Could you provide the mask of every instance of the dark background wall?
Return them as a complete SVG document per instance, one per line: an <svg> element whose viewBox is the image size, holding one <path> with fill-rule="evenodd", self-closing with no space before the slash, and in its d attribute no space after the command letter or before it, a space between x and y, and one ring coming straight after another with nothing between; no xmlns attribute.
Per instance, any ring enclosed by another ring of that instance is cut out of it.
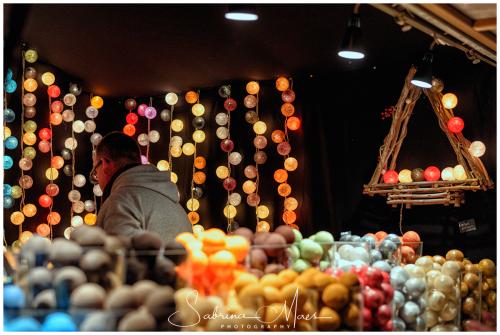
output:
<svg viewBox="0 0 500 335"><path fill-rule="evenodd" d="M363 184L368 182L375 168L378 150L390 126L390 120L381 121L380 112L397 102L409 67L421 57L421 52L396 55L388 49L386 60L373 66L358 68L355 63L348 71L307 71L292 73L296 95L295 107L303 122L302 130L290 133L293 154L299 161L299 169L289 175L292 194L300 201L297 224L306 235L322 229L332 231L337 238L346 229L359 234L381 230L399 233L399 208L393 210L382 197L369 197L362 195ZM460 248L472 261L485 257L494 258L496 254L496 189L485 192L467 192L465 205L459 208L436 206L415 207L403 212L403 230L416 230L424 241L425 254L442 254L451 248ZM485 64L472 65L458 50L439 46L435 50L434 74L445 82L444 92L454 92L460 101L454 113L465 120L464 136L470 140L482 140L488 148L482 159L494 182L496 177L496 70ZM441 168L457 164L453 151L439 126L426 97L422 95L414 111L398 161L397 170L435 165ZM191 87L201 90L201 101L206 107L206 141L198 147L199 153L207 158L207 181L203 186L205 194L201 201L200 215L204 226L225 228L226 221L222 213L226 193L215 173L215 168L226 160L218 145L220 141L215 135L215 115L222 110L223 99L217 95L217 87ZM272 129L282 128L281 101L279 93L274 87L274 79L260 81L260 118L267 122L268 162L261 167L261 202L271 206L274 227L279 224L282 202L271 173L283 164L270 137ZM234 170L239 190L243 197L236 220L241 226L255 227L255 214L246 204L241 185L245 179L242 169L252 162L254 133L244 119L245 108L243 104L245 81L230 80L219 84L231 84L239 107L232 114L231 136L235 141L236 149L244 155L243 163ZM103 96L105 103L96 120L98 133L123 129L126 112L123 103L129 96L110 98ZM26 202L36 203L48 182L44 174L50 163L48 154L37 153L33 170L29 172L35 181L33 188L28 190ZM55 229L55 235L60 236L69 223L70 203L66 196L71 188L71 179L61 172L58 181L61 190L53 208L61 213L63 220ZM183 205L188 198L193 157L174 158L174 171L179 174L179 188ZM161 133L160 143L151 144L150 162L168 158L168 124L157 117L150 126ZM78 142L76 172L87 176L91 168L90 133L76 134ZM184 92L178 92L180 99L174 113L186 123L182 135L184 141L190 141L192 131L190 106L183 99ZM73 78L49 61L32 65L41 73L48 70L53 71L64 94ZM48 107L44 85L39 81L36 123L41 127L48 127ZM71 124L64 123L54 127L54 153L58 155L71 131ZM16 121L9 125L18 139L20 132L20 88L8 98L8 104L16 113ZM14 168L5 171L4 182L15 186L20 175L17 165L20 153L19 149L5 152L14 158ZM20 206L18 200L13 209L3 211L6 242L11 243L17 238L18 229L9 222L9 215ZM89 104L89 92L83 92L75 108L77 119L86 120L85 109ZM37 217L26 220L24 227L33 231L39 223L44 222L48 210L38 207ZM472 218L476 221L477 231L461 234L458 229L458 221ZM21 85L20 57L5 65L13 68L16 81ZM153 96L153 105L160 111L167 106L162 95ZM92 188L88 183L81 191L83 200L92 199ZM140 118L136 136L147 128L146 118ZM136 97L138 103L149 103L149 96Z"/></svg>

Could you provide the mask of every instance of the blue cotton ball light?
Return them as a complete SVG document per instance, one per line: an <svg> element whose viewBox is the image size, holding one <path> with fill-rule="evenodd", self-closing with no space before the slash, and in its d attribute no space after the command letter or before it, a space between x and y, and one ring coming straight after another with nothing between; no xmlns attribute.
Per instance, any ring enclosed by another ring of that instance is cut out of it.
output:
<svg viewBox="0 0 500 335"><path fill-rule="evenodd" d="M15 114L13 110L9 108L5 108L7 109L4 109L4 121L8 123L13 122L15 119Z"/></svg>
<svg viewBox="0 0 500 335"><path fill-rule="evenodd" d="M13 136L10 136L5 139L4 144L6 149L12 150L18 147L18 142L17 138Z"/></svg>
<svg viewBox="0 0 500 335"><path fill-rule="evenodd" d="M12 208L14 205L14 200L12 196L6 196L4 195L3 207L7 209Z"/></svg>
<svg viewBox="0 0 500 335"><path fill-rule="evenodd" d="M10 169L13 165L13 161L11 157L7 155L4 155L4 168L5 170Z"/></svg>

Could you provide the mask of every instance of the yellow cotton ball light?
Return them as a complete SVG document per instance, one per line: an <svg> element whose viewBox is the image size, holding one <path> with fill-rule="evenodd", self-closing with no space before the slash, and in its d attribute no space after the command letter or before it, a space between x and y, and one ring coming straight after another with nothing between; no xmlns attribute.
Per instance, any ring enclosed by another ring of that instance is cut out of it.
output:
<svg viewBox="0 0 500 335"><path fill-rule="evenodd" d="M159 160L157 164L157 168L161 171L168 171L170 167L168 161L164 160Z"/></svg>
<svg viewBox="0 0 500 335"><path fill-rule="evenodd" d="M457 180L465 180L467 179L467 175L463 166L459 164L454 167L454 178Z"/></svg>
<svg viewBox="0 0 500 335"><path fill-rule="evenodd" d="M246 180L243 184L242 187L243 191L247 194L251 194L255 192L256 188L256 183L250 180Z"/></svg>
<svg viewBox="0 0 500 335"><path fill-rule="evenodd" d="M192 106L192 111L193 115L198 116L202 116L205 112L205 108L202 104L198 103L197 103Z"/></svg>
<svg viewBox="0 0 500 335"><path fill-rule="evenodd" d="M37 211L37 209L35 205L30 203L25 205L24 205L22 209L23 213L25 217L32 217L36 215Z"/></svg>
<svg viewBox="0 0 500 335"><path fill-rule="evenodd" d="M54 168L48 168L45 173L47 179L52 180L54 180L58 178L59 174L58 170Z"/></svg>
<svg viewBox="0 0 500 335"><path fill-rule="evenodd" d="M47 85L48 86L52 85L55 81L55 77L53 73L49 72L45 72L44 74L43 72L41 79L43 84Z"/></svg>
<svg viewBox="0 0 500 335"><path fill-rule="evenodd" d="M9 127L5 126L4 127L4 140L12 135L11 129Z"/></svg>
<svg viewBox="0 0 500 335"><path fill-rule="evenodd" d="M232 219L236 216L237 212L237 209L232 205L226 205L224 208L223 212L225 217L231 219Z"/></svg>
<svg viewBox="0 0 500 335"><path fill-rule="evenodd" d="M23 135L23 143L29 146L35 145L37 138L35 134L31 132L28 132Z"/></svg>
<svg viewBox="0 0 500 335"><path fill-rule="evenodd" d="M93 213L87 213L84 218L84 220L85 224L90 225L95 225L97 216Z"/></svg>
<svg viewBox="0 0 500 335"><path fill-rule="evenodd" d="M197 237L202 233L204 232L204 227L199 224L197 224L193 226L193 233L195 237Z"/></svg>
<svg viewBox="0 0 500 335"><path fill-rule="evenodd" d="M190 198L186 203L186 208L191 211L197 211L199 208L200 204L198 200L194 198Z"/></svg>
<svg viewBox="0 0 500 335"><path fill-rule="evenodd" d="M181 147L173 146L170 149L170 151L173 157L177 157L176 158L181 156L182 154L182 149Z"/></svg>
<svg viewBox="0 0 500 335"><path fill-rule="evenodd" d="M268 207L264 205L259 205L256 210L256 215L257 213L258 218L263 219L267 218L269 215L269 209Z"/></svg>
<svg viewBox="0 0 500 335"><path fill-rule="evenodd" d="M33 235L33 233L29 231L24 231L21 235L19 239L21 243L26 243Z"/></svg>
<svg viewBox="0 0 500 335"><path fill-rule="evenodd" d="M29 132L34 133L36 131L37 127L37 123L31 120L29 120L24 123L23 128L26 131L24 132Z"/></svg>
<svg viewBox="0 0 500 335"><path fill-rule="evenodd" d="M411 171L407 169L404 169L399 172L398 177L399 182L404 183L408 183L413 181L411 177Z"/></svg>
<svg viewBox="0 0 500 335"><path fill-rule="evenodd" d="M184 124L182 120L178 119L174 119L171 124L171 129L175 132L181 132L183 130Z"/></svg>
<svg viewBox="0 0 500 335"><path fill-rule="evenodd" d="M178 179L178 176L175 172L171 172L171 180L173 183L177 183Z"/></svg>
<svg viewBox="0 0 500 335"><path fill-rule="evenodd" d="M25 217L23 213L20 211L16 211L12 213L10 217L11 223L13 223L15 225L21 225L24 221Z"/></svg>
<svg viewBox="0 0 500 335"><path fill-rule="evenodd" d="M246 84L246 91L250 94L256 94L259 92L260 88L259 84L255 81L251 81Z"/></svg>
<svg viewBox="0 0 500 335"><path fill-rule="evenodd" d="M442 103L445 108L450 109L455 108L458 102L458 100L455 94L451 93L446 93L448 94L444 94L442 98Z"/></svg>
<svg viewBox="0 0 500 335"><path fill-rule="evenodd" d="M178 102L178 98L177 94L170 92L171 93L167 93L165 97L165 100L168 105L174 105Z"/></svg>
<svg viewBox="0 0 500 335"><path fill-rule="evenodd" d="M18 185L16 185L12 187L11 196L15 199L17 199L21 197L22 195L22 188Z"/></svg>
<svg viewBox="0 0 500 335"><path fill-rule="evenodd" d="M292 157L287 157L284 162L284 166L285 170L290 171L294 171L296 170L298 166L298 162L296 158Z"/></svg>
<svg viewBox="0 0 500 335"><path fill-rule="evenodd" d="M24 89L29 92L34 92L38 87L37 81L35 79L31 78L27 79L26 79L23 84Z"/></svg>
<svg viewBox="0 0 500 335"><path fill-rule="evenodd" d="M24 55L25 60L30 63L33 63L37 61L38 57L37 51L33 50L34 49L30 49L26 51Z"/></svg>
<svg viewBox="0 0 500 335"><path fill-rule="evenodd" d="M441 173L441 179L444 181L451 181L455 180L454 173L454 168L450 167L447 167L443 169Z"/></svg>
<svg viewBox="0 0 500 335"><path fill-rule="evenodd" d="M182 147L182 151L186 156L190 156L194 154L195 150L195 148L194 144L187 142L189 143L185 143Z"/></svg>
<svg viewBox="0 0 500 335"><path fill-rule="evenodd" d="M267 125L262 121L258 121L253 125L253 129L256 134L261 135L265 133L267 129Z"/></svg>
<svg viewBox="0 0 500 335"><path fill-rule="evenodd" d="M225 166L219 166L218 168L217 166L216 173L217 177L221 179L226 179L229 175L229 169Z"/></svg>
<svg viewBox="0 0 500 335"><path fill-rule="evenodd" d="M197 143L201 143L205 141L206 137L206 135L204 131L202 130L197 130L195 131L194 131L192 136L193 140Z"/></svg>

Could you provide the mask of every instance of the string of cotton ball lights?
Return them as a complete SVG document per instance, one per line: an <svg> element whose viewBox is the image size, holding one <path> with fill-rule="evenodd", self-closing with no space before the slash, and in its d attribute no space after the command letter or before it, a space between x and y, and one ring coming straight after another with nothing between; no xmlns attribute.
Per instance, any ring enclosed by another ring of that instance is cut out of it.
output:
<svg viewBox="0 0 500 335"><path fill-rule="evenodd" d="M271 134L272 139L277 145L277 151L279 155L283 156L284 162L284 169L277 169L274 173L274 180L279 183L277 191L280 196L284 198L284 205L282 219L284 223L298 230L298 226L295 224L297 217L295 211L298 206L298 202L296 198L290 196L292 189L288 182L288 173L296 170L298 166L298 160L290 155L291 147L289 141L289 137L288 130L295 131L300 129L301 123L300 119L295 115L295 106L292 104L295 100L295 93L293 90L293 82L284 77L279 77L276 81L276 89L281 92L281 96L283 103L280 110L282 114L285 118L284 123L284 131L276 130Z"/></svg>
<svg viewBox="0 0 500 335"><path fill-rule="evenodd" d="M241 195L234 191L237 185L236 180L231 175L231 160L238 158L241 162L241 157L235 157L233 153L234 147L234 143L231 139L230 135L231 113L238 106L235 100L231 98L231 87L228 85L224 85L219 88L219 94L221 97L226 99L224 103L224 109L227 111L216 114L216 122L221 126L216 129L216 136L221 140L220 145L223 152L225 152L227 157L226 166L220 165L216 170L217 177L223 180L223 186L227 193L227 199L226 204L223 210L223 213L227 220L227 232L233 231L238 228L237 224L233 221L237 214L237 210L236 208L241 202Z"/></svg>

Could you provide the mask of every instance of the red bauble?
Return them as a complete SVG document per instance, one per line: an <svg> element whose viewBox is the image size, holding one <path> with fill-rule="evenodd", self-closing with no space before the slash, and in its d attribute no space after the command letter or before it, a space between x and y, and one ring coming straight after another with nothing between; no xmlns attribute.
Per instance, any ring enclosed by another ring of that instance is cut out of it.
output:
<svg viewBox="0 0 500 335"><path fill-rule="evenodd" d="M365 285L375 288L379 287L383 280L382 271L376 268L370 267L369 267L364 274L365 280Z"/></svg>
<svg viewBox="0 0 500 335"><path fill-rule="evenodd" d="M440 168L438 168L434 166L430 166L426 168L424 172L424 177L426 181L438 181L440 178L441 173L439 169Z"/></svg>
<svg viewBox="0 0 500 335"><path fill-rule="evenodd" d="M56 85L52 85L47 88L48 95L52 98L57 98L60 94L61 93L60 88Z"/></svg>
<svg viewBox="0 0 500 335"><path fill-rule="evenodd" d="M389 184L394 184L398 183L398 174L396 171L392 170L387 170L383 176L383 179L384 183Z"/></svg>
<svg viewBox="0 0 500 335"><path fill-rule="evenodd" d="M371 310L365 307L364 309L363 307L363 330L371 330L372 328L373 317L372 316Z"/></svg>
<svg viewBox="0 0 500 335"><path fill-rule="evenodd" d="M394 290L390 283L383 282L381 285L381 287L384 293L385 297L385 303L391 303L393 298L394 292Z"/></svg>
<svg viewBox="0 0 500 335"><path fill-rule="evenodd" d="M126 117L126 122L133 125L137 123L138 121L138 115L134 113L128 113Z"/></svg>
<svg viewBox="0 0 500 335"><path fill-rule="evenodd" d="M45 194L40 196L38 201L41 207L46 208L50 207L50 206L52 203L52 199L49 195Z"/></svg>
<svg viewBox="0 0 500 335"><path fill-rule="evenodd" d="M464 120L459 117L454 117L450 118L447 124L448 129L453 133L459 133L463 130L464 126Z"/></svg>
<svg viewBox="0 0 500 335"><path fill-rule="evenodd" d="M236 101L234 99L230 98L228 98L224 103L224 108L229 112L234 111L236 109L237 105Z"/></svg>
<svg viewBox="0 0 500 335"><path fill-rule="evenodd" d="M40 128L39 135L40 139L43 140L47 141L51 138L52 134L50 129L48 128L42 128L41 130Z"/></svg>
<svg viewBox="0 0 500 335"><path fill-rule="evenodd" d="M378 309L380 305L382 305L384 298L382 291L381 291L377 289L373 289L369 287L365 287L364 291L363 289L364 306L370 309Z"/></svg>
<svg viewBox="0 0 500 335"><path fill-rule="evenodd" d="M387 304L384 304L379 307L376 314L376 319L378 323L382 327L386 325L388 321L390 321L392 317L392 306Z"/></svg>
<svg viewBox="0 0 500 335"><path fill-rule="evenodd" d="M220 144L221 149L225 152L231 152L234 148L234 144L232 140L228 139L224 139Z"/></svg>

